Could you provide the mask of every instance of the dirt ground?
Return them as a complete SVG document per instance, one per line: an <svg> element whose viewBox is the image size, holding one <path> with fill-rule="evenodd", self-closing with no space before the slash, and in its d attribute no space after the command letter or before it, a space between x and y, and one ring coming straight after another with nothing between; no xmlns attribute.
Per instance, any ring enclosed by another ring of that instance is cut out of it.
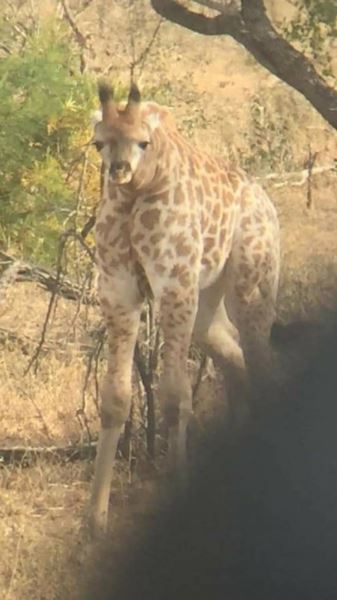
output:
<svg viewBox="0 0 337 600"><path fill-rule="evenodd" d="M160 36L140 78L140 84L149 87L172 107L180 128L192 139L217 154L228 155L242 163L252 175L260 178L277 207L282 231L282 269L277 318L283 322L313 318L322 308L328 311L334 308L337 277L337 187L336 170L324 170L312 178L313 209L307 209L307 180L302 174L310 145L317 154L316 168L332 165L337 153L337 136L297 93L291 91L260 67L230 39L206 39L166 23L161 26ZM73 303L60 299L46 339L52 349L43 353L38 373L24 373L30 358L39 341L49 299L48 293L29 283L19 283L9 288L0 313L0 410L1 416L0 447L69 445L85 439L85 430L81 417L87 360L83 346L93 344L91 335L100 322L100 316L95 308L82 308L74 326L76 307ZM2 542L0 565L0 596L7 600L75 600L80 597L78 590L91 561L85 522L93 464L91 460L64 463L41 458L29 468L6 465L0 468L0 538ZM126 546L139 527L149 526L156 499L156 476L140 459L132 471L127 461L119 459L113 481L112 501L115 506L110 526L118 547ZM130 47L126 33L130 24L125 11L126 2L119 2L108 19L105 12L100 21L95 2L79 16L78 25L89 30L96 41L96 56L89 67L95 72L111 64L110 76L128 80L127 60ZM199 392L198 415L204 423L219 403L222 395L221 383L209 365ZM97 409L93 400L95 382L92 376L85 397L85 411L92 434L96 435L98 424ZM138 28L136 42L140 45L157 18L148 10L148 18L141 36ZM108 48L106 41L113 17L122 26L109 39ZM99 38L99 26L104 34Z"/></svg>

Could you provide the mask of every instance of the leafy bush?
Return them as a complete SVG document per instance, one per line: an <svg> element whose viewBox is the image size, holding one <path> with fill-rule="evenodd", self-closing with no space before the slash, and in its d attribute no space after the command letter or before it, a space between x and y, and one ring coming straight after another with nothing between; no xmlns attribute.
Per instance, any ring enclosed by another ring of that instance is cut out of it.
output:
<svg viewBox="0 0 337 600"><path fill-rule="evenodd" d="M86 206L96 200L98 182L97 165L88 160L86 145L90 138L90 114L94 107L95 97L94 83L87 77L79 74L76 52L63 28L50 23L30 35L22 52L14 51L0 61L0 156L0 245L40 262L50 264L55 260L58 237L65 225L71 222L80 203L83 213ZM79 191L77 177L86 160L83 185Z"/></svg>
<svg viewBox="0 0 337 600"><path fill-rule="evenodd" d="M332 76L331 65L330 43L336 37L337 19L337 5L335 0L295 0L294 4L298 9L297 17L289 24L284 33L288 38L290 42L298 45L300 50L304 50L309 59L313 60L316 66L321 72L323 76Z"/></svg>
<svg viewBox="0 0 337 600"><path fill-rule="evenodd" d="M286 99L276 91L271 95L268 90L262 90L251 98L248 127L245 133L247 150L241 157L242 162L247 169L259 175L264 175L272 171L291 171L294 165L293 145L296 129L294 121L296 116L295 107L290 96Z"/></svg>

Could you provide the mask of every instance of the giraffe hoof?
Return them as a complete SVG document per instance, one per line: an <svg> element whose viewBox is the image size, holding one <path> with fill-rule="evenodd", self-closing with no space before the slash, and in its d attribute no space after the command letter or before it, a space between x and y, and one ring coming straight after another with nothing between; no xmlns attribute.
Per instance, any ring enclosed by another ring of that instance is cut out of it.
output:
<svg viewBox="0 0 337 600"><path fill-rule="evenodd" d="M93 512L90 516L89 521L89 535L92 540L97 541L105 537L107 532L107 513L97 513Z"/></svg>

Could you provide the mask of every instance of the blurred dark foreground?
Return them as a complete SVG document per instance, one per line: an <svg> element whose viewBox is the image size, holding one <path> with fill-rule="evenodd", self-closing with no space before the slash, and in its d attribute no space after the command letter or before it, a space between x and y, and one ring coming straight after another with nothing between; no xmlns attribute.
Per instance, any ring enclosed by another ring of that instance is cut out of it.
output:
<svg viewBox="0 0 337 600"><path fill-rule="evenodd" d="M169 507L163 510L137 545L129 550L117 577L113 554L109 550L108 541L94 568L91 583L82 598L98 600L248 600L337 599L337 319L327 327L317 324L301 333L277 332L276 343L282 344L289 359L297 346L298 366L283 386L265 388L260 409L242 431L231 431L230 426L223 424L210 433L206 445L196 453L192 468L190 484L186 496L173 498ZM271 402L266 409L266 393Z"/></svg>

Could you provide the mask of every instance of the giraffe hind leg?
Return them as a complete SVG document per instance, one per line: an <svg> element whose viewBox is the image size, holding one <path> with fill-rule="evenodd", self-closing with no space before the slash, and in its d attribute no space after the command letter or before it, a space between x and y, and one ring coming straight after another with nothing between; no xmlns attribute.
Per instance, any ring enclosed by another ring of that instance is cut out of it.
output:
<svg viewBox="0 0 337 600"><path fill-rule="evenodd" d="M238 331L228 317L222 297L216 298L217 306L214 306L214 290L210 288L200 293L198 312L194 332L194 339L213 360L215 364L219 366L224 375L227 405L227 413L229 422L235 426L239 426L246 420L247 410L245 401L246 393L246 368L243 353L239 343Z"/></svg>
<svg viewBox="0 0 337 600"><path fill-rule="evenodd" d="M238 329L249 378L250 382L260 385L267 383L270 378L275 376L276 370L275 358L273 354L270 342L270 335L276 312L276 292L278 284L278 250L276 242L275 247L267 246L258 265L247 252L244 272L240 267L240 263L236 256L241 256L248 249L242 248L240 253L233 253L229 261L226 297L226 305L233 320Z"/></svg>
<svg viewBox="0 0 337 600"><path fill-rule="evenodd" d="M192 395L191 384L188 372L188 355L195 318L197 302L197 294L195 290L187 291L175 287L167 291L161 303L161 319L164 337L163 370L159 386L159 395L162 411L168 430L169 456L169 466L175 471L185 476L186 456L186 439L187 429L192 413Z"/></svg>

